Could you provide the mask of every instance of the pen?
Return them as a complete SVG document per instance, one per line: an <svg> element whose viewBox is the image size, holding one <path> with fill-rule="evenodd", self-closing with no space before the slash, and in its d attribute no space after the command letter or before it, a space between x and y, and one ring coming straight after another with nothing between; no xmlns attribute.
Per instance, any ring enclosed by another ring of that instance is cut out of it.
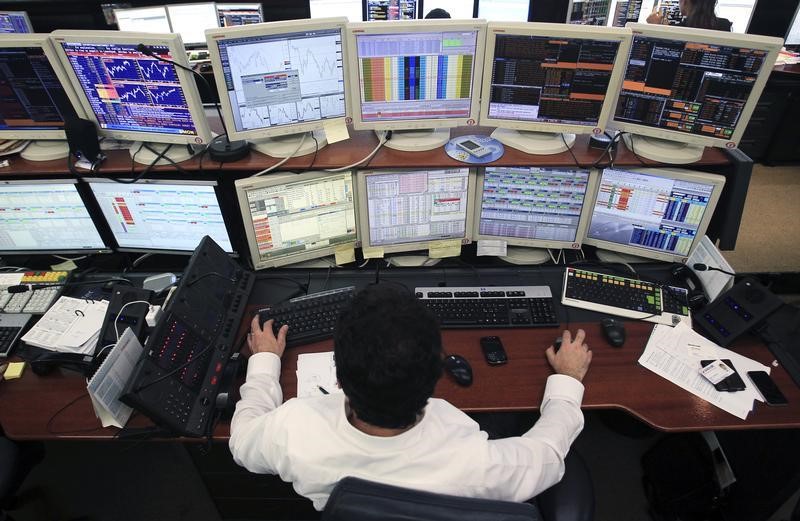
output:
<svg viewBox="0 0 800 521"><path fill-rule="evenodd" d="M329 393L326 389L319 385L317 386L320 391L323 395L328 395Z"/></svg>

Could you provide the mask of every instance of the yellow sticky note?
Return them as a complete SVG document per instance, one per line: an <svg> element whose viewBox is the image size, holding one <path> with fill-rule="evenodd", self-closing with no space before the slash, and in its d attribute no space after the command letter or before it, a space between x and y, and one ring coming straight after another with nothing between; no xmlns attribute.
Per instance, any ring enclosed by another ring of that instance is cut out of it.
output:
<svg viewBox="0 0 800 521"><path fill-rule="evenodd" d="M323 128L328 143L330 144L349 139L349 133L346 124L342 118L331 120L323 120Z"/></svg>
<svg viewBox="0 0 800 521"><path fill-rule="evenodd" d="M355 262L355 250L354 245L350 244L348 245L340 246L335 249L335 261L336 265L340 265Z"/></svg>
<svg viewBox="0 0 800 521"><path fill-rule="evenodd" d="M428 243L428 247L429 251L428 256L431 258L442 258L459 256L461 252L461 240L457 239L448 240L432 241Z"/></svg>
<svg viewBox="0 0 800 521"><path fill-rule="evenodd" d="M4 379L9 380L16 379L21 377L26 364L23 362L15 362L9 363L4 375Z"/></svg>
<svg viewBox="0 0 800 521"><path fill-rule="evenodd" d="M364 259L380 258L384 258L384 249L381 247L371 247L363 246L362 251Z"/></svg>
<svg viewBox="0 0 800 521"><path fill-rule="evenodd" d="M72 271L77 269L77 265L71 260L67 260L63 262L58 264L56 264L51 266L51 270L56 271Z"/></svg>

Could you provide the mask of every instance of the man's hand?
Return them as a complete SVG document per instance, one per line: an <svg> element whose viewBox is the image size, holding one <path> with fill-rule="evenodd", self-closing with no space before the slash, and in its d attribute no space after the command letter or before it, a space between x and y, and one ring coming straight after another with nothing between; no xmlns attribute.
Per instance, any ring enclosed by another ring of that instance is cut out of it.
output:
<svg viewBox="0 0 800 521"><path fill-rule="evenodd" d="M654 11L646 18L647 24L665 24L665 18L660 11Z"/></svg>
<svg viewBox="0 0 800 521"><path fill-rule="evenodd" d="M273 332L273 320L266 321L262 330L260 323L259 315L256 315L251 322L250 332L247 337L248 346L252 354L264 352L275 353L278 357L282 357L286 346L286 337L288 330L288 325L283 325L280 329L276 338Z"/></svg>
<svg viewBox="0 0 800 521"><path fill-rule="evenodd" d="M581 382L588 370L592 357L592 352L584 342L585 336L585 331L579 328L573 341L570 330L564 330L562 337L562 343L561 347L557 353L552 345L546 350L546 354L548 361L556 373L570 376Z"/></svg>

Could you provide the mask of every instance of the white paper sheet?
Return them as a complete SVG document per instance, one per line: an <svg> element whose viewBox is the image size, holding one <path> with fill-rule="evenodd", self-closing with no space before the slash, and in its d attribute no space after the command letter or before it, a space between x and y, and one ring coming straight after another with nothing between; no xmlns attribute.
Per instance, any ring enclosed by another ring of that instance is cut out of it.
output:
<svg viewBox="0 0 800 521"><path fill-rule="evenodd" d="M694 271L702 283L704 291L710 302L714 300L724 291L732 286L734 277L718 271L697 271L692 268L693 264L700 263L727 271L734 272L733 269L713 243L706 235L705 235L687 260L687 266Z"/></svg>
<svg viewBox="0 0 800 521"><path fill-rule="evenodd" d="M63 352L85 353L93 350L109 301L94 301L63 296L58 299L38 322L21 338L25 343L45 349Z"/></svg>
<svg viewBox="0 0 800 521"><path fill-rule="evenodd" d="M321 387L326 390L329 394L342 392L337 383L335 363L332 350L331 352L314 353L302 354L298 355L297 372L298 385L297 394L299 398L322 395Z"/></svg>
<svg viewBox="0 0 800 521"><path fill-rule="evenodd" d="M120 339L89 382L87 388L97 415L104 427L112 426L123 427L132 413L132 409L118 400L137 362L141 356L143 348L138 339L130 328L126 328Z"/></svg>

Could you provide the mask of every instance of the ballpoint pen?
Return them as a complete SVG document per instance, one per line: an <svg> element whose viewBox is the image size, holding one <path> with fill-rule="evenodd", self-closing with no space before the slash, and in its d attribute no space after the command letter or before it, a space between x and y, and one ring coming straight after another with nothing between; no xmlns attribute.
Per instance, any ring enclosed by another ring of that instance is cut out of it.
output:
<svg viewBox="0 0 800 521"><path fill-rule="evenodd" d="M319 385L317 386L320 391L323 395L328 395L329 393L326 389Z"/></svg>

